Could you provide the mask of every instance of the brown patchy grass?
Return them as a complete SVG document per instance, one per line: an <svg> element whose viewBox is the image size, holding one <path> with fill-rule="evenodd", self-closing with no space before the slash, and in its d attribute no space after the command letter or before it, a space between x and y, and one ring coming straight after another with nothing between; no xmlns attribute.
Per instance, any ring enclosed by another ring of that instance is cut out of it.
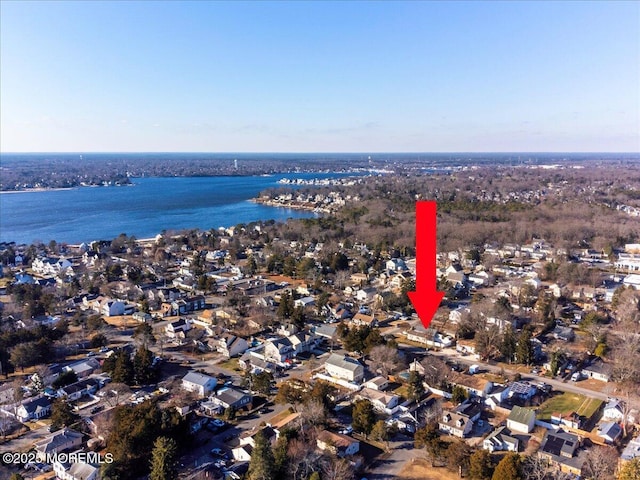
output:
<svg viewBox="0 0 640 480"><path fill-rule="evenodd" d="M412 460L407 462L399 474L398 478L409 480L459 480L457 472L452 472L443 467L432 467L431 464L424 459L419 458L415 458Z"/></svg>

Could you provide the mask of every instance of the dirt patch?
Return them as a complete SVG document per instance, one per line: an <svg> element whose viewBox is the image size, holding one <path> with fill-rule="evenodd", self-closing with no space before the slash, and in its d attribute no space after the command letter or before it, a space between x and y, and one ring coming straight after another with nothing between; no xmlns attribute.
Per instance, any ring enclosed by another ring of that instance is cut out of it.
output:
<svg viewBox="0 0 640 480"><path fill-rule="evenodd" d="M417 458L407 462L397 477L408 480L459 480L458 472L452 472L443 467L432 467L430 463L423 459Z"/></svg>

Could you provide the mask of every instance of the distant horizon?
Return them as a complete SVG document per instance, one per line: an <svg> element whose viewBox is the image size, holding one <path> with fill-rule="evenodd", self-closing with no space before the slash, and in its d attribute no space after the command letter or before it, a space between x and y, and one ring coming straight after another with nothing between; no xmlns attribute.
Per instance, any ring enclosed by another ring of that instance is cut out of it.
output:
<svg viewBox="0 0 640 480"><path fill-rule="evenodd" d="M0 152L0 155L33 155L56 154L74 155L95 154L205 154L235 155L313 155L317 154L330 155L339 155L343 154L356 155L391 155L395 154L408 155L418 154L441 155L470 155L493 154L539 154L550 155L555 154L572 155L616 155L620 154L629 155L640 155L640 151L488 151L375 151L155 151L151 150L147 151L79 151L14 151Z"/></svg>

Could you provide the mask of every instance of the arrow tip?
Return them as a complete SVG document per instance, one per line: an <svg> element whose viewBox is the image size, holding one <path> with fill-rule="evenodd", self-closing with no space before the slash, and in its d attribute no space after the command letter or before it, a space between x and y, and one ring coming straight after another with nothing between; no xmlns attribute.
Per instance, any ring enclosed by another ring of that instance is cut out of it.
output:
<svg viewBox="0 0 640 480"><path fill-rule="evenodd" d="M434 291L430 292L414 291L407 293L425 329L429 327L437 311L444 296L444 292Z"/></svg>

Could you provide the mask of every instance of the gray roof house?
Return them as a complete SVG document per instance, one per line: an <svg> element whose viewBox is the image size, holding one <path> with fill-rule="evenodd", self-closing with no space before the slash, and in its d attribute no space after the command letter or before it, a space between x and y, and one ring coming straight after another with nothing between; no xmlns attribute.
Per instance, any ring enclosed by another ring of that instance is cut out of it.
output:
<svg viewBox="0 0 640 480"><path fill-rule="evenodd" d="M324 366L327 373L332 377L348 381L348 382L359 383L364 379L364 367L355 359L342 355L332 353L326 361Z"/></svg>
<svg viewBox="0 0 640 480"><path fill-rule="evenodd" d="M197 393L201 397L205 397L211 393L217 384L217 379L208 375L192 371L189 371L182 379L182 388L188 391Z"/></svg>

